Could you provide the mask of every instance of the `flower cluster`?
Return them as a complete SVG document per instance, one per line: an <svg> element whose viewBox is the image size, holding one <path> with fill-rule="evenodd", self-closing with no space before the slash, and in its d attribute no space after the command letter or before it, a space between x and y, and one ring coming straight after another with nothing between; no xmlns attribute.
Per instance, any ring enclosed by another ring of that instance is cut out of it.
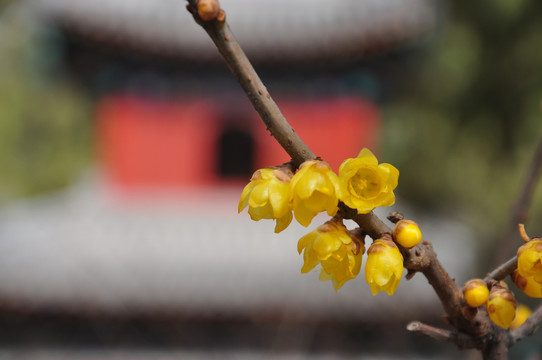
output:
<svg viewBox="0 0 542 360"><path fill-rule="evenodd" d="M393 204L395 200L393 191L397 185L399 172L396 168L389 164L379 164L375 156L367 149L363 149L356 159L346 159L340 167L339 177L333 172L328 163L320 160L310 160L303 163L295 175L286 166L261 169L255 172L249 184L244 188L238 207L239 212L249 205L249 214L253 220L268 219L277 219L276 233L283 230L290 224L292 211L297 221L305 227L309 226L313 219L318 213L326 211L330 216L334 216L338 209L338 204L340 200L359 213L368 213L378 206L388 206Z"/></svg>
<svg viewBox="0 0 542 360"><path fill-rule="evenodd" d="M466 303L472 307L478 307L484 305L489 316L493 323L503 328L507 329L511 326L512 322L516 317L517 304L514 296L503 281L490 283L492 289L489 289L485 281L481 279L473 279L466 282L463 288L463 292ZM521 318L517 318L516 324L520 322Z"/></svg>
<svg viewBox="0 0 542 360"><path fill-rule="evenodd" d="M333 172L328 163L320 160L305 161L294 174L287 165L262 169L255 172L250 182L243 190L238 208L239 213L248 206L248 212L253 220L276 219L275 233L286 229L293 217L303 226L308 227L316 215L324 211L334 218L301 238L298 244L299 254L303 252L304 264L301 270L305 274L320 264L320 280L324 281L331 280L336 291L360 273L361 259L365 251L364 244L364 236L359 228L350 232L337 216L339 200L359 214L367 214L379 206L389 206L395 202L394 190L398 183L399 170L389 164L379 164L375 156L367 149L363 149L356 158L345 160L340 167L338 176ZM365 274L373 294L384 291L392 295L398 286L403 270L403 257L391 237L376 240L369 248ZM394 235L403 246L408 248L416 245L421 239L421 233L415 223L406 221Z"/></svg>

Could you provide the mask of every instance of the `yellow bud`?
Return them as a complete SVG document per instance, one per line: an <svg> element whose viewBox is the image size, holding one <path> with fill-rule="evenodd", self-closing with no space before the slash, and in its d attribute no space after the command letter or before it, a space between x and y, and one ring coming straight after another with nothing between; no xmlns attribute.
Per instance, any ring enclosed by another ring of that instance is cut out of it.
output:
<svg viewBox="0 0 542 360"><path fill-rule="evenodd" d="M478 307L485 304L487 302L489 295L489 290L485 282L481 279L472 279L465 283L463 289L463 293L466 301L469 306L474 307Z"/></svg>
<svg viewBox="0 0 542 360"><path fill-rule="evenodd" d="M404 247L408 249L413 247L417 245L422 239L422 235L421 231L418 226L414 221L410 220L400 220L395 226L393 232L393 237L397 243Z"/></svg>
<svg viewBox="0 0 542 360"><path fill-rule="evenodd" d="M486 304L486 309L491 320L497 325L508 330L515 316L517 306L516 301L512 293L508 289L506 285L502 282L493 286L490 292L488 300Z"/></svg>
<svg viewBox="0 0 542 360"><path fill-rule="evenodd" d="M512 279L515 285L527 295L531 297L538 298L542 298L542 285L538 283L531 277L524 277L520 275L517 268L512 274Z"/></svg>
<svg viewBox="0 0 542 360"><path fill-rule="evenodd" d="M370 285L373 296L380 291L384 291L391 296L395 291L399 284L403 271L403 258L399 250L393 241L384 239L376 239L371 245L367 252L368 256L365 269L366 282Z"/></svg>
<svg viewBox="0 0 542 360"><path fill-rule="evenodd" d="M522 304L520 304L517 309L516 312L514 319L510 325L509 330L513 330L517 328L521 325L531 316L532 312L528 307Z"/></svg>

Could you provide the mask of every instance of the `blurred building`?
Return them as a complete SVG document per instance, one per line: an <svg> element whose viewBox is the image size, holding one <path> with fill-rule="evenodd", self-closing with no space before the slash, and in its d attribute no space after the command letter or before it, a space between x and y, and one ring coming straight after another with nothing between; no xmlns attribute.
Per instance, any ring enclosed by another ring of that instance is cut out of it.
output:
<svg viewBox="0 0 542 360"><path fill-rule="evenodd" d="M326 219L318 216L308 230L296 224L277 236L271 222L253 223L245 213L238 215L235 208L243 185L255 169L288 161L287 155L274 142L222 62L203 30L194 23L181 0L81 1L59 0L28 0L20 7L51 28L63 70L84 86L95 100L95 135L99 162L98 171L66 191L16 203L0 210L0 308L3 317L0 344L8 347L73 346L108 348L142 346L162 350L169 347L189 352L195 358L209 358L211 353L227 353L237 359L248 348L249 354L288 351L302 352L386 353L384 336L407 336L396 345L403 351L415 350L403 328L408 320L433 319L441 313L437 299L421 276L401 284L393 299L382 293L373 298L361 275L335 294L330 284L318 282L316 274L300 275L302 260L296 253L297 239ZM223 0L229 23L288 120L313 151L337 168L343 159L355 156L363 146L377 150L380 124L378 102L387 96L388 84L400 71L402 56L393 52L416 43L436 30L439 9L437 0L374 0L336 2ZM465 278L468 254L460 259L448 256L467 244L469 233L456 225L435 218L421 224L427 237L439 233L436 247L450 273Z"/></svg>

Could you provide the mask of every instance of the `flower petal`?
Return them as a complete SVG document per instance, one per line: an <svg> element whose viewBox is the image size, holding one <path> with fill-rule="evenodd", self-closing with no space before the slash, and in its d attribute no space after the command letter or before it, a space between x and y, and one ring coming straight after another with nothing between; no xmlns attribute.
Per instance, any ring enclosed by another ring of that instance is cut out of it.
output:
<svg viewBox="0 0 542 360"><path fill-rule="evenodd" d="M266 205L268 202L269 196L269 192L267 184L257 184L253 189L250 196L249 201L249 205L252 207L260 207Z"/></svg>
<svg viewBox="0 0 542 360"><path fill-rule="evenodd" d="M293 206L294 210L294 215L296 219L301 225L306 227L309 226L316 213L306 208L303 202L300 202L296 205L295 202Z"/></svg>
<svg viewBox="0 0 542 360"><path fill-rule="evenodd" d="M288 227L288 226L291 222L293 218L291 211L289 211L286 215L280 218L276 218L276 224L274 232L279 233Z"/></svg>
<svg viewBox="0 0 542 360"><path fill-rule="evenodd" d="M358 155L357 158L365 162L366 163L373 165L378 165L378 160L370 150L366 148L363 148Z"/></svg>
<svg viewBox="0 0 542 360"><path fill-rule="evenodd" d="M249 204L249 200L250 194L255 184L251 182L245 186L242 192L238 206L238 213L239 213Z"/></svg>

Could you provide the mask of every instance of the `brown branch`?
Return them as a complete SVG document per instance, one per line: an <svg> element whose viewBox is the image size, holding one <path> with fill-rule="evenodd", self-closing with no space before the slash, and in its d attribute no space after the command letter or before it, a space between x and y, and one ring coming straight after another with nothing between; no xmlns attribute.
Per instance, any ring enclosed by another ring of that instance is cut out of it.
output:
<svg viewBox="0 0 542 360"><path fill-rule="evenodd" d="M471 349L477 347L477 342L470 336L466 334L456 331L452 331L434 327L426 324L424 324L418 321L415 321L408 324L406 328L408 331L418 333L429 337L439 341L452 343L458 346L459 349Z"/></svg>
<svg viewBox="0 0 542 360"><path fill-rule="evenodd" d="M542 137L541 137L534 152L526 178L519 195L514 204L507 233L501 244L498 258L503 261L510 255L512 247L517 236L517 228L518 224L525 224L528 218L528 212L535 188L540 176L542 167Z"/></svg>
<svg viewBox="0 0 542 360"><path fill-rule="evenodd" d="M259 77L237 41L225 20L225 11L220 10L221 14L217 18L207 21L202 20L198 12L198 0L188 0L189 4L187 8L193 16L196 22L204 28L215 44L230 70L233 74L247 95L252 104L264 122L271 134L291 157L296 167L306 160L314 159L315 155L300 138L286 120ZM212 1L219 6L216 0Z"/></svg>
<svg viewBox="0 0 542 360"><path fill-rule="evenodd" d="M483 280L487 283L491 280L503 280L514 271L517 267L517 256L515 256L499 266L485 277Z"/></svg>
<svg viewBox="0 0 542 360"><path fill-rule="evenodd" d="M314 154L301 140L289 125L266 89L237 42L225 20L225 13L219 8L216 18L204 21L198 15L198 0L188 0L189 4L188 9L192 14L197 23L203 27L212 39L234 75L271 133L292 158L294 165L298 166L302 161L315 158ZM473 309L465 305L462 292L437 259L437 256L429 242L424 241L412 249L400 248L404 258L404 266L408 269L410 276L417 272L422 272L437 294L446 312L448 320L456 329L473 337L477 342L477 347L481 349L486 358L499 358L502 348L499 344L499 337L494 335L502 334L491 323L484 310ZM391 236L391 229L380 220L374 213L362 214L341 204L340 206L341 214L344 218L352 219L370 236L375 239L385 236ZM207 5L216 0L206 0Z"/></svg>
<svg viewBox="0 0 542 360"><path fill-rule="evenodd" d="M514 330L510 332L511 338L511 342L510 346L519 341L523 339L524 337L532 335L539 325L542 324L542 305L540 305L523 324Z"/></svg>

